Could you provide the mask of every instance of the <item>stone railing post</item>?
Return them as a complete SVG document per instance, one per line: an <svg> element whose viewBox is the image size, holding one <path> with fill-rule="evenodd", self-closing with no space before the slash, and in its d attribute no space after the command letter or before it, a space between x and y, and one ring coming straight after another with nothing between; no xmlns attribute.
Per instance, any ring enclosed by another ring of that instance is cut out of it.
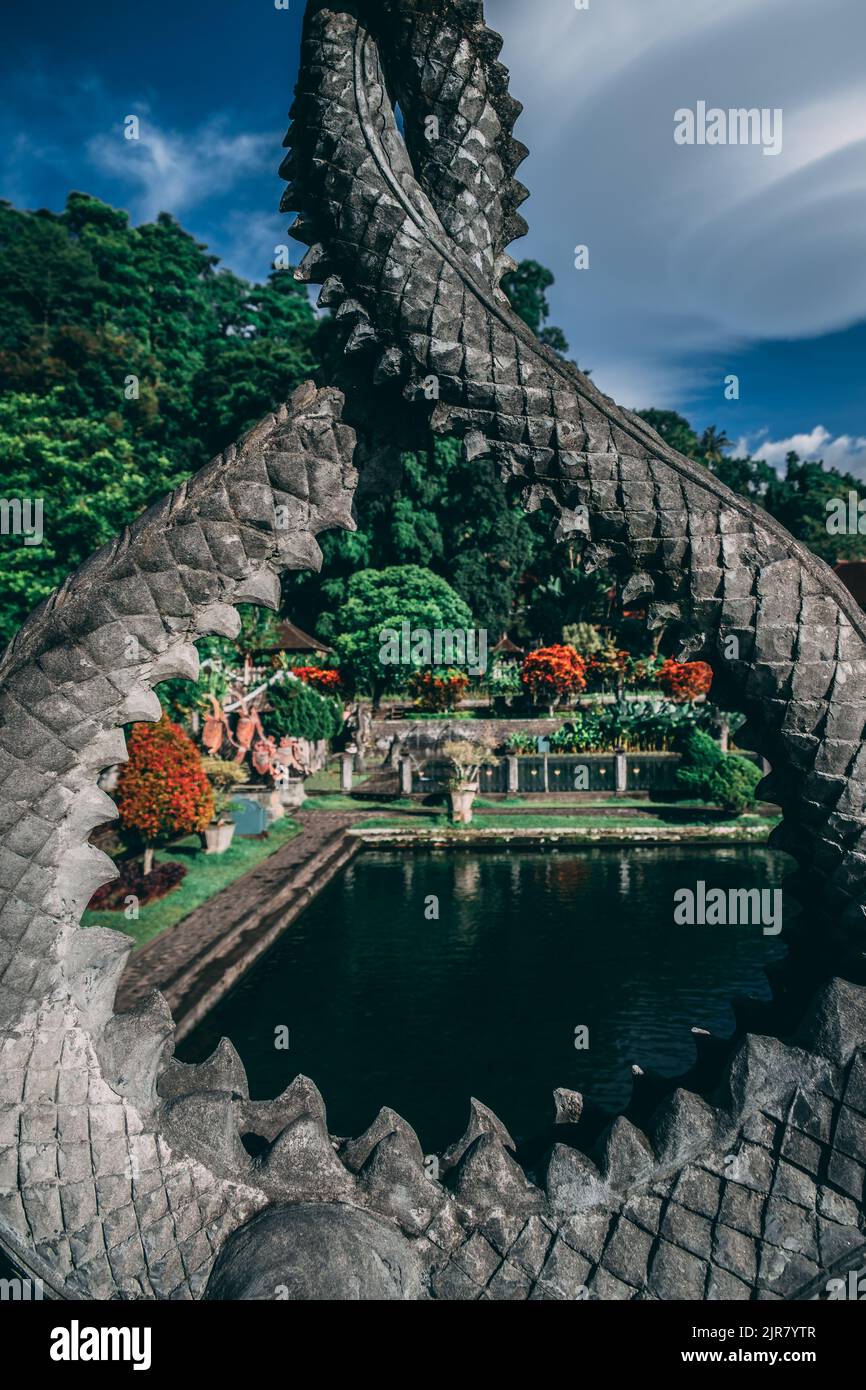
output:
<svg viewBox="0 0 866 1390"><path fill-rule="evenodd" d="M343 752L341 755L341 778L340 783L341 791L346 793L351 792L353 784L353 772L355 755L351 752Z"/></svg>
<svg viewBox="0 0 866 1390"><path fill-rule="evenodd" d="M410 758L402 758L399 763L400 779L400 787L402 795L411 795L413 789L412 785L413 779L413 775L412 762Z"/></svg>
<svg viewBox="0 0 866 1390"><path fill-rule="evenodd" d="M506 759L507 767L507 791L509 795L517 794L519 790L519 772L518 757L515 755L508 755Z"/></svg>
<svg viewBox="0 0 866 1390"><path fill-rule="evenodd" d="M615 794L622 794L626 792L627 788L627 756L625 752L618 751L615 756Z"/></svg>

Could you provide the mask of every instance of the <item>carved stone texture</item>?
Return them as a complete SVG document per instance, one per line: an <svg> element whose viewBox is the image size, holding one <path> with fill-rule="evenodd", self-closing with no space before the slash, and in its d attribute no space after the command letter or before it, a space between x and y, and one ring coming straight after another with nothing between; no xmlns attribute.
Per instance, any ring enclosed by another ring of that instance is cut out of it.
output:
<svg viewBox="0 0 866 1390"><path fill-rule="evenodd" d="M819 993L791 1044L750 1035L731 1059L715 1098L672 1089L643 1133L621 1116L589 1155L558 1141L532 1172L523 1171L504 1123L473 1099L465 1134L431 1164L407 1121L384 1107L359 1139L333 1139L316 1085L301 1076L275 1101L252 1101L241 1061L226 1040L198 1067L171 1059L172 1018L158 994L117 1016L113 1000L130 941L109 929L77 930L81 911L114 867L86 841L116 810L95 784L100 770L126 757L121 725L160 713L152 687L169 676L195 677L199 635L236 630L238 601L278 606L280 571L321 565L316 535L327 526L352 527L356 439L367 480L383 478L409 418L463 435L469 457L492 454L532 508L547 507L587 563L612 567L630 596L649 593L650 622L678 623L685 642L713 664L719 688L748 711L753 741L773 762L772 794L786 813L779 842L799 860L798 893L822 909L844 948L863 943L865 619L833 575L769 517L724 488L534 339L498 290L524 191L513 175L524 151L511 133L518 110L477 0L393 0L349 6L313 2L306 16L301 70L283 172L293 180L284 206L302 209L294 234L311 245L299 276L320 281L346 337L338 390L306 384L278 411L99 552L30 617L0 663L0 1243L59 1297L369 1299L788 1298L810 1290L862 1250L866 1131L866 991L841 976ZM583 1098L561 1090L554 1097L559 1136L570 1137L582 1116ZM396 130L391 93L404 107L406 144ZM740 641L736 660L723 658L728 636Z"/></svg>

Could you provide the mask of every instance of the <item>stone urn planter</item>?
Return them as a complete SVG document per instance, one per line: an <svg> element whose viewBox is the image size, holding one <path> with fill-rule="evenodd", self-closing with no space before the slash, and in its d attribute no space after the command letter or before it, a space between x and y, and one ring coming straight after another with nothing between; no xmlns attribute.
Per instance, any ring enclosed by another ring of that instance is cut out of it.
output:
<svg viewBox="0 0 866 1390"><path fill-rule="evenodd" d="M468 825L472 823L474 801L480 786L477 782L460 782L450 788L449 793L450 814L452 823L459 825Z"/></svg>
<svg viewBox="0 0 866 1390"><path fill-rule="evenodd" d="M452 766L447 785L452 824L467 826L472 822L474 800L479 790L481 768L493 761L494 751L491 745L482 740L463 738L446 741L438 752Z"/></svg>
<svg viewBox="0 0 866 1390"><path fill-rule="evenodd" d="M278 789L278 794L282 807L287 810L296 809L303 805L306 799L305 783L303 777L290 780Z"/></svg>
<svg viewBox="0 0 866 1390"><path fill-rule="evenodd" d="M204 845L205 853L212 854L224 853L231 845L235 831L235 823L232 819L211 823L203 832Z"/></svg>

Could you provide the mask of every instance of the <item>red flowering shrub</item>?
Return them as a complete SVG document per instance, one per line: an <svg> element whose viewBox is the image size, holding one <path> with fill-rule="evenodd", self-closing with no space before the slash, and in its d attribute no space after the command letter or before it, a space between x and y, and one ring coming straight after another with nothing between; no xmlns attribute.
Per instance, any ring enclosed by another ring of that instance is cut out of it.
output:
<svg viewBox="0 0 866 1390"><path fill-rule="evenodd" d="M120 911L124 909L128 896L136 896L141 907L167 895L182 881L187 872L187 865L176 862L158 863L147 875L137 864L120 864L121 877L101 886L92 897L88 906L90 911Z"/></svg>
<svg viewBox="0 0 866 1390"><path fill-rule="evenodd" d="M334 694L341 684L339 671L335 669L310 666L301 666L293 668L293 674L324 694Z"/></svg>
<svg viewBox="0 0 866 1390"><path fill-rule="evenodd" d="M582 691L586 686L586 664L574 647L567 645L554 645L527 653L521 671L521 680L537 702L551 704L564 697Z"/></svg>
<svg viewBox="0 0 866 1390"><path fill-rule="evenodd" d="M657 678L660 687L669 698L678 703L693 700L708 693L712 683L712 670L708 664L702 661L681 663L669 658L664 663L658 673Z"/></svg>
<svg viewBox="0 0 866 1390"><path fill-rule="evenodd" d="M134 724L128 740L129 761L119 771L116 799L123 828L145 845L145 872L152 859L153 845L202 830L211 822L214 810L213 792L204 770L198 750L183 730L163 715L157 724Z"/></svg>
<svg viewBox="0 0 866 1390"><path fill-rule="evenodd" d="M410 692L423 709L436 712L454 709L469 687L469 677L463 673L450 671L444 674L436 674L426 671L414 673L409 679L408 686Z"/></svg>

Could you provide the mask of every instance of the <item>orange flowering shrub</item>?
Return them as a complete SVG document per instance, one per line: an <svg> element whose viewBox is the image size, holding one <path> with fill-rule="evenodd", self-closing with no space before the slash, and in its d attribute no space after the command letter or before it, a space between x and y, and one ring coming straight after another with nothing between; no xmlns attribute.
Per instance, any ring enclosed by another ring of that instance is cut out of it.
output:
<svg viewBox="0 0 866 1390"><path fill-rule="evenodd" d="M558 699L584 690L586 686L586 664L574 647L567 645L553 645L527 653L523 663L521 673L521 681L529 690L536 701L550 703Z"/></svg>
<svg viewBox="0 0 866 1390"><path fill-rule="evenodd" d="M341 685L339 671L335 669L310 666L301 666L293 668L293 674L324 694L334 694Z"/></svg>
<svg viewBox="0 0 866 1390"><path fill-rule="evenodd" d="M708 693L712 683L712 669L706 662L679 662L669 659L664 662L656 677L660 686L669 699L679 703L693 700Z"/></svg>
<svg viewBox="0 0 866 1390"><path fill-rule="evenodd" d="M134 724L128 740L129 761L119 771L116 798L122 826L148 846L205 829L211 821L214 810L214 797L197 748L183 730L163 715L157 724Z"/></svg>
<svg viewBox="0 0 866 1390"><path fill-rule="evenodd" d="M414 673L409 679L408 686L410 692L424 709L437 712L453 709L465 693L469 685L468 675L454 671L442 675L426 671Z"/></svg>

